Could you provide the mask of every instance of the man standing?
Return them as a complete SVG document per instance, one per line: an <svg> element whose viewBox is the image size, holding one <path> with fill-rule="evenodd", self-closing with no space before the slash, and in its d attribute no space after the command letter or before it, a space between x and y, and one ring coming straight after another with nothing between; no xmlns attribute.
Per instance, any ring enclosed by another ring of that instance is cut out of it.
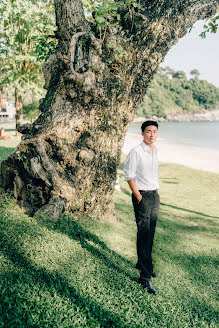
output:
<svg viewBox="0 0 219 328"><path fill-rule="evenodd" d="M137 226L137 249L138 261L136 266L140 271L140 277L138 281L148 292L156 295L157 293L151 282L151 277L157 277L153 270L152 259L152 249L155 230L160 204L158 177L158 156L157 149L153 144L157 140L158 122L148 120L143 123L141 127L143 139L142 143L130 151L124 164L125 180L127 181L132 192L132 199Z"/></svg>

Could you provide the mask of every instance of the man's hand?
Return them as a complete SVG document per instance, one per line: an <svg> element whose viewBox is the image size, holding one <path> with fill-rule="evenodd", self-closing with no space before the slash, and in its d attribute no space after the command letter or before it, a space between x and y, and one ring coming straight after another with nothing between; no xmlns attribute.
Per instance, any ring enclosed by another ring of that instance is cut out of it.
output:
<svg viewBox="0 0 219 328"><path fill-rule="evenodd" d="M130 188L137 199L137 200L139 204L142 198L142 196L137 188L136 184L133 178L129 180L128 183Z"/></svg>

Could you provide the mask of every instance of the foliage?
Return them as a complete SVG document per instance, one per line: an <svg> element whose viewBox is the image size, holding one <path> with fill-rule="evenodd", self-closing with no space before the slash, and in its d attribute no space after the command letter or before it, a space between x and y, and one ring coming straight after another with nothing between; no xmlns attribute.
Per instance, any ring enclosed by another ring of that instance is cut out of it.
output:
<svg viewBox="0 0 219 328"><path fill-rule="evenodd" d="M217 14L210 18L203 27L204 28L204 32L203 30L200 35L202 39L203 38L206 38L207 33L216 33L218 29L219 12L219 9L217 9Z"/></svg>
<svg viewBox="0 0 219 328"><path fill-rule="evenodd" d="M172 77L179 80L184 81L188 78L186 78L186 73L183 71L176 71L178 72L174 72L172 75Z"/></svg>
<svg viewBox="0 0 219 328"><path fill-rule="evenodd" d="M213 85L204 80L200 80L196 79L192 79L184 83L184 89L192 92L193 99L198 102L199 106L205 109L215 109L216 106L219 100L219 88L217 88Z"/></svg>
<svg viewBox="0 0 219 328"><path fill-rule="evenodd" d="M200 74L200 72L196 69L194 69L190 71L190 75L196 77L194 78L198 78Z"/></svg>
<svg viewBox="0 0 219 328"><path fill-rule="evenodd" d="M108 26L116 26L118 21L120 20L120 16L117 12L117 10L118 4L114 1L110 0L106 0L102 2L94 1L84 1L84 5L86 9L88 15L88 19L96 26L99 31L100 35L100 39L104 40Z"/></svg>
<svg viewBox="0 0 219 328"><path fill-rule="evenodd" d="M37 101L34 102L27 105L24 105L23 108L24 119L30 121L30 123L31 123L37 119L40 114L39 107L39 102Z"/></svg>
<svg viewBox="0 0 219 328"><path fill-rule="evenodd" d="M109 53L108 63L112 64L113 63L114 65L115 70L117 65L123 62L124 57L128 54L127 53L121 45L115 42L108 44L107 47L110 50Z"/></svg>
<svg viewBox="0 0 219 328"><path fill-rule="evenodd" d="M86 15L88 20L92 22L97 28L99 31L99 36L101 40L105 39L107 29L114 27L118 24L121 18L118 12L118 8L120 4L125 5L127 9L127 13L124 15L124 19L130 18L133 19L136 8L140 8L140 1L136 0L128 0L122 1L106 0L102 1L88 0L83 0Z"/></svg>
<svg viewBox="0 0 219 328"><path fill-rule="evenodd" d="M166 327L188 328L197 327L217 327L217 288L218 284L217 265L217 223L218 203L216 199L219 183L219 175L195 170L178 165L162 164L160 170L161 209L156 232L153 256L158 277L152 281L159 293L157 297L151 296L136 283L138 272L133 268L136 261L136 232L130 194L127 188L127 183L123 181L123 172L119 170L122 192L116 192L115 199L117 222L103 222L84 218L79 221L70 216L64 216L56 220L45 217L31 218L21 210L11 196L5 192L0 195L0 271L1 275L0 286L0 327L22 328L39 327L43 328L54 327L96 328L105 327L130 328L151 327L155 328Z"/></svg>
<svg viewBox="0 0 219 328"><path fill-rule="evenodd" d="M185 112L192 112L199 109L215 109L219 101L219 89L206 81L198 79L199 72L195 69L191 71L191 74L195 76L195 79L191 79L187 80L185 72L181 71L176 72L168 67L164 68L160 68L151 85L138 111L137 115L140 116L150 117L154 115L160 117L165 117L168 113Z"/></svg>
<svg viewBox="0 0 219 328"><path fill-rule="evenodd" d="M41 66L42 62L47 60L48 56L54 51L56 45L56 41L54 37L55 21L54 10L52 1L26 0L2 0L0 4L0 32L1 74L1 84L5 87L12 86L17 88L22 96L26 93L33 89L36 94L42 94L43 79Z"/></svg>

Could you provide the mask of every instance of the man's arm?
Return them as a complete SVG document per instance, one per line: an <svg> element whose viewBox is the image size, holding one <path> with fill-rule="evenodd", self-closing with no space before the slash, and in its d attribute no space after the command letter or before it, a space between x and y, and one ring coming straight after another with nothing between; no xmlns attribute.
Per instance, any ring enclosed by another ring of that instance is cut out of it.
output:
<svg viewBox="0 0 219 328"><path fill-rule="evenodd" d="M136 176L136 172L138 163L138 155L136 151L134 150L132 150L128 155L124 164L125 177L125 181L127 181L131 190L137 199L138 203L141 201L142 197L136 185L134 178Z"/></svg>
<svg viewBox="0 0 219 328"><path fill-rule="evenodd" d="M142 197L142 196L139 191L136 185L134 178L131 178L128 182L130 188L137 199L138 203L141 201Z"/></svg>

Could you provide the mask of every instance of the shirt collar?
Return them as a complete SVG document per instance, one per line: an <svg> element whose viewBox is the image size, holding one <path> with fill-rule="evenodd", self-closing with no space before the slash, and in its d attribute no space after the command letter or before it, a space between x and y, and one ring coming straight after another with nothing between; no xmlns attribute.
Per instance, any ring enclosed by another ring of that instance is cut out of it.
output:
<svg viewBox="0 0 219 328"><path fill-rule="evenodd" d="M144 152L147 151L147 152L151 152L151 150L149 146L143 141L141 143L142 149L143 147ZM156 153L157 149L157 148L154 144L153 148L154 146L154 150Z"/></svg>

